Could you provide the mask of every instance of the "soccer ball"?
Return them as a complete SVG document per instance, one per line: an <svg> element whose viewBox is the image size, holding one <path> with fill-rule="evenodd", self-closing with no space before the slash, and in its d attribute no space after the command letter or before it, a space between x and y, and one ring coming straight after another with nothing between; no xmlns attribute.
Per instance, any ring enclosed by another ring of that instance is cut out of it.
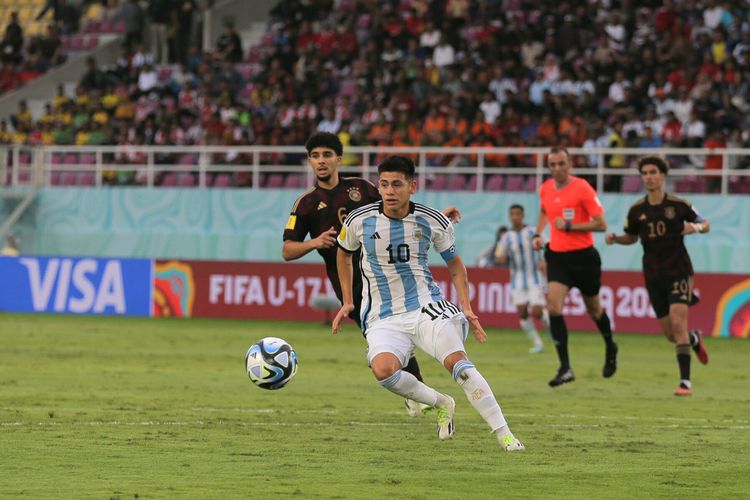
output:
<svg viewBox="0 0 750 500"><path fill-rule="evenodd" d="M245 359L246 372L251 381L258 387L269 390L280 389L290 382L296 374L298 365L296 354L291 345L282 339L274 337L267 337L258 341L248 349Z"/></svg>

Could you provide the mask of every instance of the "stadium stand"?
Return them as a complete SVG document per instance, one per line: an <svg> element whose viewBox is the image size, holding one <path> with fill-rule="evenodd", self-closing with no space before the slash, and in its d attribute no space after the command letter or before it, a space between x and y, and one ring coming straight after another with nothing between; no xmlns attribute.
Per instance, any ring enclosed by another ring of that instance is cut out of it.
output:
<svg viewBox="0 0 750 500"><path fill-rule="evenodd" d="M235 29L229 24L214 45L201 51L194 42L170 52L167 65L158 65L153 52L137 42L127 45L114 66L94 69L78 83L75 95L57 95L49 112L29 125L0 136L1 143L65 145L128 144L157 145L300 145L315 128L343 134L351 146L534 147L556 145L572 147L703 147L716 149L750 147L750 23L745 2L685 3L638 1L617 9L604 2L545 3L511 0L501 2L328 0L301 3L296 0L281 0L270 14L267 31L238 58L226 49ZM64 46L70 50L85 49L96 34L107 31L127 32L124 19L95 2L86 13L81 32L67 36ZM669 158L675 168L722 169L721 156L684 155ZM536 188L535 176L489 177L486 189L527 190ZM493 154L484 157L486 167L535 167L533 155ZM478 182L470 176L431 181L433 189L469 189ZM477 156L458 154L427 160L437 165L475 166ZM681 179L680 191L718 190L713 178ZM296 153L266 153L261 164L300 164L304 157ZM187 167L197 165L196 157L162 155L160 163ZM249 161L248 156L227 154L220 162L239 166ZM603 158L606 167L628 167L620 154ZM730 178L730 192L743 192L747 177ZM230 185L247 185L245 176L232 171ZM637 192L636 182L627 176L620 190ZM138 182L137 177L113 176L108 183ZM742 157L732 168L747 168L750 162ZM278 175L268 175L263 182L277 184ZM282 175L280 186L296 184ZM597 165L583 156L584 165Z"/></svg>

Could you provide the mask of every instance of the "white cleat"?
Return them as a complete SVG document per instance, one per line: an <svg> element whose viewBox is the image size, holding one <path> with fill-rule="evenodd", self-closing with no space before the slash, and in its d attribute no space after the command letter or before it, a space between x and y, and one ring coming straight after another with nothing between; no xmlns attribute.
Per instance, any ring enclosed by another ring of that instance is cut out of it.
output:
<svg viewBox="0 0 750 500"><path fill-rule="evenodd" d="M448 402L447 406L437 407L438 436L440 440L445 440L449 439L453 436L454 432L453 416L455 411L455 403L454 399L446 395Z"/></svg>
<svg viewBox="0 0 750 500"><path fill-rule="evenodd" d="M422 408L422 404L414 400L405 397L404 403L407 414L412 417L416 417L421 415L423 410Z"/></svg>
<svg viewBox="0 0 750 500"><path fill-rule="evenodd" d="M535 345L529 349L529 353L533 354L542 353L544 350L544 346L542 345Z"/></svg>
<svg viewBox="0 0 750 500"><path fill-rule="evenodd" d="M525 445L511 434L503 436L498 435L498 440L504 450L509 452L516 451L525 451Z"/></svg>

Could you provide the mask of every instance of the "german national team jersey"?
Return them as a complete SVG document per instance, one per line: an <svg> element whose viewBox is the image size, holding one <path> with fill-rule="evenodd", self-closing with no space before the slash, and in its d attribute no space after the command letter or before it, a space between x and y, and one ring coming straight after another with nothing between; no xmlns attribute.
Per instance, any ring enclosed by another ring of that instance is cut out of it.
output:
<svg viewBox="0 0 750 500"><path fill-rule="evenodd" d="M686 222L700 222L704 220L687 200L669 194L665 194L664 198L660 204L656 205L649 204L646 197L637 201L629 210L624 229L627 234L638 235L644 249L643 262L644 275L647 281L657 280L669 278L680 278L689 276L693 274L693 269L691 261L684 243L683 229Z"/></svg>
<svg viewBox="0 0 750 500"><path fill-rule="evenodd" d="M511 229L503 234L495 249L498 256L500 248L507 255L510 272L510 284L512 290L527 290L535 286L545 286L543 274L539 269L538 265L541 259L541 252L533 249L532 242L535 232L534 228L528 225L517 231Z"/></svg>
<svg viewBox="0 0 750 500"><path fill-rule="evenodd" d="M553 251L562 252L577 250L593 246L594 238L592 232L580 232L576 231L566 232L555 227L554 221L559 217L572 223L589 222L594 217L603 213L603 209L595 191L587 181L574 176L569 176L570 182L560 190L556 188L554 179L550 179L544 182L540 189L541 208L545 212L550 225L550 239L549 246Z"/></svg>
<svg viewBox="0 0 750 500"><path fill-rule="evenodd" d="M341 228L344 220L349 213L362 206L380 200L379 192L373 184L363 178L340 178L338 185L331 190L325 189L317 185L300 196L295 203L292 210L283 234L284 241L289 240L303 242L308 234L313 239L332 227L338 232ZM327 274L338 296L341 300L341 294L336 265L336 245L330 248L317 250L325 262Z"/></svg>
<svg viewBox="0 0 750 500"><path fill-rule="evenodd" d="M446 262L456 256L454 228L450 220L437 210L418 203L411 203L409 213L401 220L392 219L383 214L383 203L378 201L353 212L348 216L338 237L338 245L347 252L354 252L361 249L360 266L363 279L363 288L361 310L363 332L367 332L367 327L380 319L419 309L428 304L443 299L442 292L434 281L428 266L428 251L432 245Z"/></svg>

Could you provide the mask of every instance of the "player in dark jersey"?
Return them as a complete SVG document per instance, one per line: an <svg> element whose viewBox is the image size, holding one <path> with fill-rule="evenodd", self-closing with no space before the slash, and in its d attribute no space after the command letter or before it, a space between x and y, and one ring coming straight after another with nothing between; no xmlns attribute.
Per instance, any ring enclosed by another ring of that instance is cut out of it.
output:
<svg viewBox="0 0 750 500"><path fill-rule="evenodd" d="M320 132L311 136L306 144L309 164L317 179L316 185L304 193L296 200L284 231L282 255L285 261L296 260L313 250L317 250L324 260L328 277L339 300L343 300L339 282L336 260L337 249L336 239L346 216L355 209L381 199L379 192L373 184L362 178L341 178L338 171L343 155L343 146L340 140L334 133ZM362 279L359 267L359 253L353 257L354 272L353 289L355 309L348 316L361 326L360 311L360 304L362 293ZM423 381L416 358L412 356L404 370ZM406 404L408 413L413 416L421 414L422 409L418 403L407 399ZM454 207L448 207L443 213L456 222L460 217L460 212ZM309 233L311 239L305 240Z"/></svg>
<svg viewBox="0 0 750 500"><path fill-rule="evenodd" d="M653 308L663 331L668 340L676 344L676 352L681 381L674 394L680 396L692 395L690 375L691 346L702 364L708 364L708 356L700 330L688 331L688 307L698 302L698 297L693 294L693 267L684 242L684 235L706 233L710 230L710 225L687 200L665 193L664 183L668 170L668 164L663 158L656 156L645 156L638 161L638 168L648 194L631 206L628 213L623 235L608 234L605 239L606 244L616 244L631 245L640 239L644 250L643 261L643 271L646 285Z"/></svg>

